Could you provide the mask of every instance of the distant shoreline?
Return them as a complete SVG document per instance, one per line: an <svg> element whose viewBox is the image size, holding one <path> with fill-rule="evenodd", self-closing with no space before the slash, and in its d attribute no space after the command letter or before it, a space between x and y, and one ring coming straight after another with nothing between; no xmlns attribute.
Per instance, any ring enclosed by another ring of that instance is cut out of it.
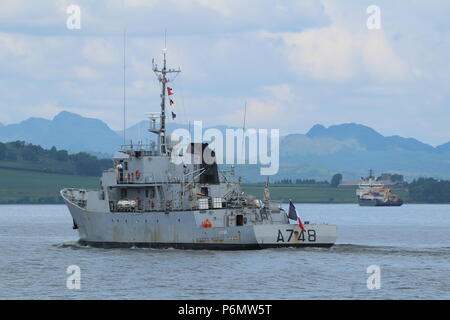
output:
<svg viewBox="0 0 450 320"><path fill-rule="evenodd" d="M60 189L69 187L87 189L98 189L98 177L55 174L49 173L15 170L0 168L0 175L2 178L0 182L0 204L65 204L59 194ZM324 184L317 183L315 184L271 184L270 188L271 200L286 203L290 200L297 203L314 204L357 204L356 187L348 187L342 188ZM414 201L410 195L408 188L403 187L399 188L393 188L393 192L399 195L405 204L450 204L450 201L424 201L420 198ZM242 188L244 192L262 200L263 194L264 184L242 184Z"/></svg>
<svg viewBox="0 0 450 320"><path fill-rule="evenodd" d="M21 205L32 206L30 205L36 206L43 205L48 206L52 205L53 206L65 206L65 204L63 203L0 203L0 207L3 206L17 206ZM316 205L353 205L358 206L358 204L356 203L324 203L298 202L294 202L295 204ZM436 206L445 205L450 205L450 203L406 203L402 205L404 206L417 205L438 205ZM389 207L377 207L380 208L391 208ZM288 204L288 202L281 202L284 204Z"/></svg>

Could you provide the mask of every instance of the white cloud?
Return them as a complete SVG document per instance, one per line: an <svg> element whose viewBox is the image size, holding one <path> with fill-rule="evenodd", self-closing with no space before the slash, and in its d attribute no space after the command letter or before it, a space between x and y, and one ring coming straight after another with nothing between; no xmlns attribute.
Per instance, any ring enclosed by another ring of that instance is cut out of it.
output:
<svg viewBox="0 0 450 320"><path fill-rule="evenodd" d="M0 8L0 17L5 18L11 17L12 16L16 16L20 14L25 10L27 9L27 2L24 0L19 0L9 1L3 0L6 1L1 4L3 4Z"/></svg>
<svg viewBox="0 0 450 320"><path fill-rule="evenodd" d="M205 119L208 123L242 125L244 101L248 101L248 125L264 127L277 126L293 132L305 132L314 123L363 122L370 118L370 125L379 128L391 128L394 133L441 140L448 128L448 103L450 95L450 84L448 2L426 2L414 1L406 7L398 2L379 0L382 11L382 31L369 31L366 27L366 8L370 1L268 0L229 1L181 0L125 0L104 1L76 0L82 10L82 30L69 32L66 27L66 6L74 2L69 0L16 1L2 0L0 11L0 84L2 122L15 122L41 114L51 117L62 108L85 115L97 115L113 127L121 128L122 88L122 27L128 25L127 68L128 120L129 124L141 120L144 112L158 109L159 88L151 68L151 58L161 61L161 49L164 43L164 28L168 30L169 63L171 67L181 67L183 72L173 84L175 90L177 121L185 114L191 119ZM391 117L378 117L389 113Z"/></svg>
<svg viewBox="0 0 450 320"><path fill-rule="evenodd" d="M367 70L367 72L373 79L381 81L400 80L406 80L413 74L410 66L396 54L386 38L384 32L380 31L372 31L365 35L364 35L360 42L361 46L358 50L363 60L363 65Z"/></svg>
<svg viewBox="0 0 450 320"><path fill-rule="evenodd" d="M84 58L91 62L101 64L116 64L120 62L119 49L112 41L107 39L101 38L94 39L89 39L82 50Z"/></svg>
<svg viewBox="0 0 450 320"><path fill-rule="evenodd" d="M197 2L201 5L209 8L219 13L224 16L230 16L231 14L236 12L236 7L233 8L233 5L236 5L237 1L217 0L212 1L210 0L197 0L193 2Z"/></svg>
<svg viewBox="0 0 450 320"><path fill-rule="evenodd" d="M351 80L359 76L368 76L376 81L399 80L407 78L409 74L408 65L399 57L395 53L382 31L353 32L338 25L331 26L292 33L277 33L261 32L260 37L267 39L282 39L285 45L284 51L287 58L299 77L307 76L313 79L329 81L342 81Z"/></svg>
<svg viewBox="0 0 450 320"><path fill-rule="evenodd" d="M4 49L3 51L5 50L14 55L22 56L28 54L29 52L29 47L26 41L23 40L13 36L13 35L5 33L0 33L0 49Z"/></svg>
<svg viewBox="0 0 450 320"><path fill-rule="evenodd" d="M99 78L99 74L88 66L74 66L73 68L74 74L75 72L76 77L82 80L94 80Z"/></svg>
<svg viewBox="0 0 450 320"><path fill-rule="evenodd" d="M156 1L144 0L124 0L124 2L125 6L133 8L137 7L138 8L145 8L145 7L149 8L154 7L157 3Z"/></svg>
<svg viewBox="0 0 450 320"><path fill-rule="evenodd" d="M262 88L262 94L257 97L252 97L247 99L247 126L255 128L276 128L280 129L284 132L288 127L297 126L302 120L300 116L314 111L315 107L304 102L302 98L295 95L292 86L286 83L282 83L276 85L266 86ZM219 115L224 123L231 124L238 126L242 125L244 110L244 104L233 110L228 109Z"/></svg>
<svg viewBox="0 0 450 320"><path fill-rule="evenodd" d="M286 83L281 84L269 86L265 86L263 89L269 93L274 99L281 102L292 103L295 99L296 98L293 92L292 86Z"/></svg>

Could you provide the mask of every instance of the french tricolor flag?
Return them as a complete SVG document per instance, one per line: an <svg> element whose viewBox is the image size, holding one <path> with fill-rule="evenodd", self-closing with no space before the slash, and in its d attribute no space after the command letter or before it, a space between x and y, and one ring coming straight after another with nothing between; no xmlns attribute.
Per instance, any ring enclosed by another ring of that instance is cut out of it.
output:
<svg viewBox="0 0 450 320"><path fill-rule="evenodd" d="M297 213L296 209L291 200L289 202L289 208L288 217L289 219L298 221L298 224L300 228L303 232L305 232L307 231L301 221Z"/></svg>

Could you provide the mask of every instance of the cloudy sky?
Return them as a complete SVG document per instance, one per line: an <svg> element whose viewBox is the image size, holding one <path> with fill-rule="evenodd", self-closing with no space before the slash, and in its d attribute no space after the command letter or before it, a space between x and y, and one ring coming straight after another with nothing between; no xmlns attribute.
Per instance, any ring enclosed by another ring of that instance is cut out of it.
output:
<svg viewBox="0 0 450 320"><path fill-rule="evenodd" d="M352 122L368 125L385 135L399 135L417 138L434 146L450 140L450 0L401 0L395 1L369 0L284 0L70 0L2 0L0 10L0 122L6 124L18 122L31 117L53 118L59 111L66 110L86 116L100 118L117 131L122 127L123 28L127 28L127 123L131 125L143 119L145 112L158 110L158 85L151 68L152 57L160 61L166 28L169 64L184 71L173 83L175 107L179 122L203 119L207 125L225 124L242 126L245 100L247 104L247 127L281 128L282 133L303 133L316 123L327 125ZM367 6L375 4L381 9L381 30L367 29ZM73 3L81 8L81 29L67 29L68 8Z"/></svg>

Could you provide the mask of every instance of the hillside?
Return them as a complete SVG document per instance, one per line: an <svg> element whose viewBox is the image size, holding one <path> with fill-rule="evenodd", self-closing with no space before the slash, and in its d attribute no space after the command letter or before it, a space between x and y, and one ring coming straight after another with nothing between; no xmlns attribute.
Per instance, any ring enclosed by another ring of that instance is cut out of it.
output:
<svg viewBox="0 0 450 320"><path fill-rule="evenodd" d="M300 134L293 134L283 137L280 146L280 161L281 165L279 174L277 178L288 178L294 172L302 171L305 178L330 179L330 172L339 172L344 174L344 179L350 180L365 176L369 168L375 169L377 173L390 172L403 174L409 180L422 176L431 176L450 179L449 165L450 161L450 143L435 148L412 138L405 138L398 136L383 136L371 128L357 124L343 124L331 126L327 128L321 125L316 125L304 135ZM301 169L308 165L324 169L325 175L319 173L308 175Z"/></svg>
<svg viewBox="0 0 450 320"><path fill-rule="evenodd" d="M399 136L384 136L372 128L360 124L348 123L326 127L319 124L312 127L306 134L296 133L281 137L280 146L280 172L272 179L277 180L287 178L306 178L320 180L329 180L333 174L338 172L344 174L344 180L354 180L366 175L368 169L373 169L377 173L387 172L403 174L408 181L423 176L445 179L450 179L450 142L434 147L413 138L406 138ZM68 112L61 112L52 119L31 118L20 123L0 126L0 141L6 142L19 140L41 145L46 148L54 146L59 149L89 152L107 158L115 152L123 142L123 131L114 132L101 120L87 118ZM139 140L146 141L154 137L148 133L148 121L143 121L126 129L126 138L135 142ZM258 166L244 166L241 171L246 183L263 182L264 178L260 176ZM178 128L187 128L187 126L168 121L167 127L169 132ZM223 133L228 126L216 126Z"/></svg>
<svg viewBox="0 0 450 320"><path fill-rule="evenodd" d="M450 152L450 142L443 144L436 147L436 149L440 152Z"/></svg>
<svg viewBox="0 0 450 320"><path fill-rule="evenodd" d="M100 176L103 170L111 167L112 161L108 159L102 159L100 160L93 156L85 153L68 154L67 150L58 150L54 147L49 150L44 149L40 146L25 143L21 141L6 143L0 143L0 168L41 172L50 173L67 174L85 176Z"/></svg>
<svg viewBox="0 0 450 320"><path fill-rule="evenodd" d="M63 111L58 114L51 120L40 118L31 118L17 124L13 124L0 127L0 142L23 141L41 146L44 148L50 148L54 146L58 148L73 151L78 151L112 153L122 143L122 139L101 120L83 117L73 113Z"/></svg>
<svg viewBox="0 0 450 320"><path fill-rule="evenodd" d="M435 148L429 145L412 138L405 138L398 136L391 136L385 137L371 128L363 125L352 123L348 123L349 124L334 125L327 128L321 125L316 125L309 130L306 134L307 137L312 138L329 138L341 141L355 141L366 150L384 150L401 149L411 151L435 152Z"/></svg>

